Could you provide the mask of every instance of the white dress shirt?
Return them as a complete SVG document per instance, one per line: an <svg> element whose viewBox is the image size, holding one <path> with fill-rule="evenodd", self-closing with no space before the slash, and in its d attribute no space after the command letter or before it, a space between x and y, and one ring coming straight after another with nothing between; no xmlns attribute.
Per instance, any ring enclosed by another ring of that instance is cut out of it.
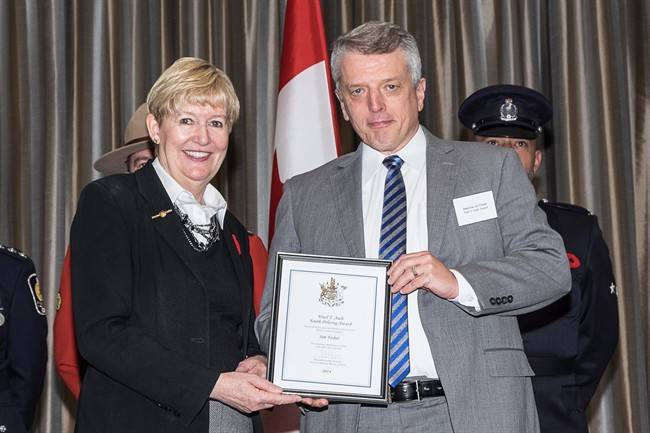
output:
<svg viewBox="0 0 650 433"><path fill-rule="evenodd" d="M160 163L157 157L152 164L160 180L172 203L188 216L192 223L197 224L209 224L213 215L217 215L218 222L222 228L227 208L227 202L222 195L215 187L208 183L205 191L203 195L204 204L199 203L195 198L193 194L181 187L176 180L169 175ZM198 242L206 242L205 238L199 234L192 233Z"/></svg>
<svg viewBox="0 0 650 433"><path fill-rule="evenodd" d="M404 161L401 171L405 186L407 201L407 223L406 252L428 251L426 154L426 139L420 127L409 143L396 154ZM383 160L388 157L362 142L362 203L365 253L367 258L378 258L385 180L388 169L383 165ZM418 289L408 295L408 312L410 376L425 376L431 378L438 377L429 345L421 322L417 300ZM452 270L458 281L459 287L459 296L451 301L479 309L478 299L472 287L458 271Z"/></svg>

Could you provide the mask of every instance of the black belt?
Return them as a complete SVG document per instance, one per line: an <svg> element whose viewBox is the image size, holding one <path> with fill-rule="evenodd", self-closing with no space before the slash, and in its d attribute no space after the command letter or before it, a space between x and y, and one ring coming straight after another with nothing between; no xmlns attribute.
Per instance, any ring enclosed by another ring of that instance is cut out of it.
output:
<svg viewBox="0 0 650 433"><path fill-rule="evenodd" d="M529 357L528 360L532 369L537 376L553 376L569 374L573 372L574 364L574 358L562 358L540 357Z"/></svg>
<svg viewBox="0 0 650 433"><path fill-rule="evenodd" d="M416 400L420 400L424 398L443 396L445 395L441 382L437 379L406 379L391 389L391 396L392 402L400 402Z"/></svg>

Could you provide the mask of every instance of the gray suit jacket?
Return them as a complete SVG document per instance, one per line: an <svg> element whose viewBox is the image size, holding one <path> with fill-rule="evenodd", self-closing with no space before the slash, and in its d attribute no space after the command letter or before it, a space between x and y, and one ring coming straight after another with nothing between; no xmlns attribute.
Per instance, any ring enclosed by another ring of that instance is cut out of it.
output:
<svg viewBox="0 0 650 433"><path fill-rule="evenodd" d="M421 319L441 381L446 392L453 428L456 433L519 433L540 431L530 380L532 373L524 353L515 315L541 308L569 291L571 279L565 251L560 236L547 226L545 214L538 207L533 189L513 151L480 144L445 141L438 139L425 130L427 141L427 194L429 251L449 267L457 270L466 278L476 292L481 308L480 312L440 298L425 290L418 291L418 302ZM361 147L356 152L345 155L321 167L285 182L283 196L278 208L276 229L270 252L273 258L277 252L295 252L338 256L365 257L361 197ZM356 433L359 406L351 404L331 404L326 410L308 412L302 421L302 432ZM493 191L498 218L459 227L452 199L486 191ZM273 278L275 273L275 261L271 259L260 313L255 326L263 350L268 350Z"/></svg>

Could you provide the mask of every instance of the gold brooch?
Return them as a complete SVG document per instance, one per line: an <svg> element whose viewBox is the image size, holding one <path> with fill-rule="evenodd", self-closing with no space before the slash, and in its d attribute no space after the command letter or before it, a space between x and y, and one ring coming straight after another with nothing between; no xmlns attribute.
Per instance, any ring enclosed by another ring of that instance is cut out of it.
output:
<svg viewBox="0 0 650 433"><path fill-rule="evenodd" d="M167 216L171 211L172 213L172 209L167 209L169 210L162 210L158 213L151 216L151 219L163 218Z"/></svg>

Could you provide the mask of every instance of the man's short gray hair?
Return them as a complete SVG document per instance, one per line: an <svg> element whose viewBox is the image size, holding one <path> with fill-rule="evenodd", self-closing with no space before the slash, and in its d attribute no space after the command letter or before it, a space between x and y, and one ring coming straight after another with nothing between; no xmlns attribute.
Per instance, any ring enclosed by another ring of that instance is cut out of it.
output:
<svg viewBox="0 0 650 433"><path fill-rule="evenodd" d="M421 60L417 43L413 35L406 31L396 24L386 22L370 21L357 27L336 39L332 45L331 64L332 77L338 90L340 86L341 72L341 60L346 53L355 52L366 55L375 54L387 54L399 49L403 50L414 88L421 78Z"/></svg>

